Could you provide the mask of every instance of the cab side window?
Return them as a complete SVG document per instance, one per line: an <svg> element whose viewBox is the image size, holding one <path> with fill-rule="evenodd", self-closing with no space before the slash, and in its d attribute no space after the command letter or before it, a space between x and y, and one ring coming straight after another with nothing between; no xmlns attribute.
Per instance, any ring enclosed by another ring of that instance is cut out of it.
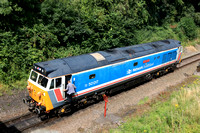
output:
<svg viewBox="0 0 200 133"><path fill-rule="evenodd" d="M57 78L56 81L56 88L61 87L61 78Z"/></svg>
<svg viewBox="0 0 200 133"><path fill-rule="evenodd" d="M51 82L50 87L50 89L54 89L54 78Z"/></svg>

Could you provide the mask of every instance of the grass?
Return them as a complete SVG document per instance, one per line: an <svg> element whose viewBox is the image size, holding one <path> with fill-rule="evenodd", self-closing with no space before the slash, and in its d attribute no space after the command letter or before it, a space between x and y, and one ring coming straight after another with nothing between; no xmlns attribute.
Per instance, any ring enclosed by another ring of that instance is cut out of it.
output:
<svg viewBox="0 0 200 133"><path fill-rule="evenodd" d="M22 89L26 88L27 84L27 79L23 79L18 81L17 81L14 83L10 85L8 85L0 83L0 96L4 95L5 94L12 95L13 94L13 90L24 90Z"/></svg>
<svg viewBox="0 0 200 133"><path fill-rule="evenodd" d="M138 105L141 105L145 103L149 100L149 97L145 97L145 98L139 101Z"/></svg>
<svg viewBox="0 0 200 133"><path fill-rule="evenodd" d="M152 105L151 111L145 113L139 116L135 116L131 118L128 118L128 122L123 124L123 125L116 129L112 129L111 132L118 133L124 132L139 133L147 132L151 133L158 132L162 133L169 132L173 132L177 133L181 132L185 133L190 132L200 132L200 83L199 79L197 79L191 84L187 85L183 85L179 90L172 93L167 101L163 102L157 102Z"/></svg>

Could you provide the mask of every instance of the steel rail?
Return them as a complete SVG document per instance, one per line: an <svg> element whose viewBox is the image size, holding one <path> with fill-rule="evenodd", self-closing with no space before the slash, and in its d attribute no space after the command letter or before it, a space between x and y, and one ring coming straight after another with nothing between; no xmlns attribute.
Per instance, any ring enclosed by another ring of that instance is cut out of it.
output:
<svg viewBox="0 0 200 133"><path fill-rule="evenodd" d="M29 113L26 113L22 115L17 116L7 120L3 121L2 120L2 124L1 122L0 125L3 124L7 125L8 124L13 122L18 121L21 119L25 118L33 114L31 112L27 112Z"/></svg>
<svg viewBox="0 0 200 133"><path fill-rule="evenodd" d="M200 60L200 53L196 53L192 55L187 57L183 58L181 63L177 65L177 68L181 68L185 66L189 65Z"/></svg>
<svg viewBox="0 0 200 133"><path fill-rule="evenodd" d="M6 133L11 132L13 133L18 132L22 132L31 128L33 128L37 126L41 125L50 121L52 121L58 118L59 117L54 117L47 119L43 121L38 117L39 116L31 112L30 112L26 113L26 114L15 117L2 122L0 122L0 129L1 133Z"/></svg>

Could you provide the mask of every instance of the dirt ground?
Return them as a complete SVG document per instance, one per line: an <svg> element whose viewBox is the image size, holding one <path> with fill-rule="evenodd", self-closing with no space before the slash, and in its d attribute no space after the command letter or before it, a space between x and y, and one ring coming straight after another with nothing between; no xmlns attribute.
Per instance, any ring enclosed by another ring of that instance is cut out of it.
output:
<svg viewBox="0 0 200 133"><path fill-rule="evenodd" d="M37 129L30 132L59 132L57 133L65 132L69 132L73 133L78 132L107 132L109 128L114 128L118 126L122 123L125 122L125 118L130 114L131 114L137 110L135 108L138 102L146 97L150 98L154 97L160 93L168 88L184 81L189 76L193 74L196 69L197 63L191 65L177 70L164 76L141 85L137 87L130 90L125 91L118 94L109 98L107 114L106 118L103 117L104 109L104 101L92 105L84 109L78 111L69 116L65 116L58 120L44 125ZM12 96L6 95L0 97L0 121L2 121L15 116L28 112L26 106L22 103L22 99L27 93L26 89L22 91L16 92ZM200 51L200 46L198 45L195 47L191 47L185 48L184 52L184 56L188 56L197 52ZM146 108L141 109L145 110Z"/></svg>
<svg viewBox="0 0 200 133"><path fill-rule="evenodd" d="M0 121L3 121L19 115L23 115L21 114L28 112L28 107L23 104L22 99L23 98L28 94L27 90L25 89L21 91L19 91L13 90L13 95L4 95L0 97Z"/></svg>

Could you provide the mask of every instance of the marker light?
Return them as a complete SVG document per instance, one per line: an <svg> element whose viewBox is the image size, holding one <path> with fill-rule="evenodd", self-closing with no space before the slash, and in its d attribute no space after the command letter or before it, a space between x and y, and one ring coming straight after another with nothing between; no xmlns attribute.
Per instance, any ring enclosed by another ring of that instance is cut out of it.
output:
<svg viewBox="0 0 200 133"><path fill-rule="evenodd" d="M37 95L39 97L41 97L41 92L38 92Z"/></svg>

